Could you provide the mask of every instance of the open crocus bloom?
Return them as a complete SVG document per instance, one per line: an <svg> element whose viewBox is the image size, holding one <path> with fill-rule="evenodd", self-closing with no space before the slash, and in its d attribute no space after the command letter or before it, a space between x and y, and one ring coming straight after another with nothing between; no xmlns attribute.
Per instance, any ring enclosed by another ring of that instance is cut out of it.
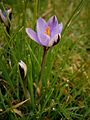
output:
<svg viewBox="0 0 90 120"><path fill-rule="evenodd" d="M38 17L37 24L36 28L37 32L34 31L30 28L26 28L26 32L29 36L29 37L35 41L36 42L43 46L50 47L58 43L60 39L63 26L61 22L61 24L58 24L58 22L56 16L52 16L48 21L47 23L43 18L40 17L39 19Z"/></svg>

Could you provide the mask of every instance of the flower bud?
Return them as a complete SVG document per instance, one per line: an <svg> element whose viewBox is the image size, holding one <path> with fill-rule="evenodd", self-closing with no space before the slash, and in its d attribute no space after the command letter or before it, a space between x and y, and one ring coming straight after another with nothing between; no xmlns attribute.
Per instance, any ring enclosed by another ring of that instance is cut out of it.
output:
<svg viewBox="0 0 90 120"><path fill-rule="evenodd" d="M22 79L26 77L27 73L27 67L25 63L21 60L20 60L19 64L19 68Z"/></svg>

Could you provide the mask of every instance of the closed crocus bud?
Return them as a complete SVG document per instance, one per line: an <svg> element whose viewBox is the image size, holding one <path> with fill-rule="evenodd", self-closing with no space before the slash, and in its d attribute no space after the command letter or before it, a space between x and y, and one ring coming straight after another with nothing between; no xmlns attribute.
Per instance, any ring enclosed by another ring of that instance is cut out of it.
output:
<svg viewBox="0 0 90 120"><path fill-rule="evenodd" d="M0 11L0 16L1 22L3 22L6 27L7 32L9 33L10 29L10 23L12 15L12 9L11 8L7 8L6 7L5 12L2 12L1 8ZM7 16L8 16L8 17L7 18Z"/></svg>
<svg viewBox="0 0 90 120"><path fill-rule="evenodd" d="M21 60L20 60L19 64L19 68L22 79L24 79L26 77L27 73L27 67L25 63Z"/></svg>

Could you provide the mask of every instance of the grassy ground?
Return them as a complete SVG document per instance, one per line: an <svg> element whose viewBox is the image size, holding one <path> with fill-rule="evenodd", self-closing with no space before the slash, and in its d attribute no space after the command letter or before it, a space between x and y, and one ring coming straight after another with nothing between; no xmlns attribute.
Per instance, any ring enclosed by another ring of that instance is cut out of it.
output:
<svg viewBox="0 0 90 120"><path fill-rule="evenodd" d="M6 33L5 26L0 22L0 89L1 87L0 94L0 120L32 120L36 119L41 120L90 120L90 12L89 14L90 6L90 0L81 0L83 1L78 0L74 1L74 0L44 0L18 0L14 1L9 0L0 2L0 8L2 9L7 5L13 8L13 12L10 31L10 36ZM25 28L30 27L35 28L37 18L41 16L46 20L53 15L57 16L59 23L62 22L64 27L63 29L61 41L55 46L49 49L46 57L45 66L42 82L43 83L42 88L38 87L38 82L41 66L41 62L43 51L43 47L39 45L30 39L25 32ZM26 64L28 69L26 78L23 80L20 75L18 64L19 60L23 60ZM23 86L28 82L27 89Z"/></svg>

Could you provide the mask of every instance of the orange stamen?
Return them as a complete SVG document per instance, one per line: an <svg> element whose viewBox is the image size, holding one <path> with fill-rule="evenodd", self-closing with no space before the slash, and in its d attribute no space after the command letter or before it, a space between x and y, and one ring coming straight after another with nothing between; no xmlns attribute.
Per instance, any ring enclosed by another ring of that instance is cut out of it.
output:
<svg viewBox="0 0 90 120"><path fill-rule="evenodd" d="M50 27L48 26L45 30L45 32L44 33L50 36Z"/></svg>

